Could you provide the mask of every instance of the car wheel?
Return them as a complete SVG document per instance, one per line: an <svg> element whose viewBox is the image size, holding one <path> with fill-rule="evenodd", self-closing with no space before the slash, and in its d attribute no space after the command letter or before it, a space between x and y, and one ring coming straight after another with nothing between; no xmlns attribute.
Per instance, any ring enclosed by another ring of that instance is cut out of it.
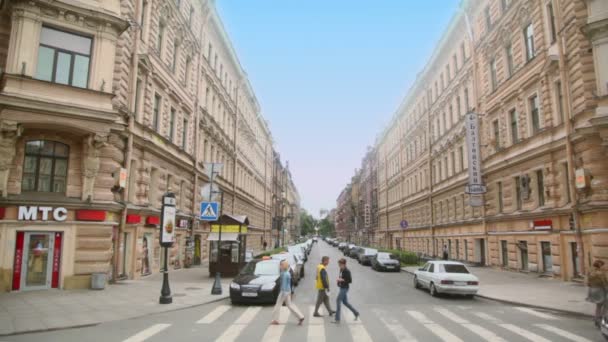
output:
<svg viewBox="0 0 608 342"><path fill-rule="evenodd" d="M305 276L304 269L302 269L301 274L301 278L304 278Z"/></svg>
<svg viewBox="0 0 608 342"><path fill-rule="evenodd" d="M468 294L470 295L465 295L464 297L468 299L474 299L474 295Z"/></svg>
<svg viewBox="0 0 608 342"><path fill-rule="evenodd" d="M431 283L429 292L432 297L437 297L438 295L438 293L434 284L432 283Z"/></svg>
<svg viewBox="0 0 608 342"><path fill-rule="evenodd" d="M420 287L420 285L418 281L417 276L414 276L414 281L413 279L414 287L415 289L419 289Z"/></svg>

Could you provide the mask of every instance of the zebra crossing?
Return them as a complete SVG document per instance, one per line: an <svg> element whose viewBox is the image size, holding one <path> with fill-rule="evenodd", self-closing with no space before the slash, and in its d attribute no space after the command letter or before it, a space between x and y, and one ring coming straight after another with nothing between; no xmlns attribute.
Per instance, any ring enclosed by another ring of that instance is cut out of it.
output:
<svg viewBox="0 0 608 342"><path fill-rule="evenodd" d="M279 316L279 325L270 325L273 307L216 305L190 323L206 333L188 336L172 330L172 323L156 322L124 339L123 342L145 342L164 341L168 339L181 340L230 342L237 341L260 341L264 342L295 341L351 341L358 342L381 341L441 341L445 342L476 341L504 342L509 341L529 341L536 342L559 341L589 342L598 341L601 337L589 321L588 329L581 329L581 322L528 308L497 306L481 311L473 307L453 306L414 306L398 305L387 307L369 307L361 308L362 316L357 321L350 311L344 310L341 325L332 324L328 317L313 317L314 306L302 307L306 318L303 327L297 326L297 321L286 307L282 307ZM169 336L181 336L177 338Z"/></svg>

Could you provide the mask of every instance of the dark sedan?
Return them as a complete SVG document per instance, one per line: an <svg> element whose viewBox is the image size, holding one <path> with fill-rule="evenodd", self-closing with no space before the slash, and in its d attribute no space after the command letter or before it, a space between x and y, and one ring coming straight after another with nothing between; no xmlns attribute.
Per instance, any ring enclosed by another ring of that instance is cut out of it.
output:
<svg viewBox="0 0 608 342"><path fill-rule="evenodd" d="M280 260L273 260L268 257L261 259L256 259L248 263L236 277L230 285L230 299L233 304L240 303L275 303L279 293Z"/></svg>
<svg viewBox="0 0 608 342"><path fill-rule="evenodd" d="M371 263L372 268L377 271L389 271L400 272L400 262L393 254L384 252L378 252L372 260Z"/></svg>

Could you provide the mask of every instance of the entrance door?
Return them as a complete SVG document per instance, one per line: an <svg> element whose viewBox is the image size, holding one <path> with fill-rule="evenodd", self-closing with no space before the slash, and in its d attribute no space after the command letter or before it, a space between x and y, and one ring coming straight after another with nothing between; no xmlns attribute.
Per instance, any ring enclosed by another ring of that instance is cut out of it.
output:
<svg viewBox="0 0 608 342"><path fill-rule="evenodd" d="M521 269L525 271L529 270L528 269L528 254L527 241L520 241L519 244L520 251Z"/></svg>
<svg viewBox="0 0 608 342"><path fill-rule="evenodd" d="M480 259L481 265L486 265L486 261L485 244L485 239L480 239L480 254L481 252Z"/></svg>
<svg viewBox="0 0 608 342"><path fill-rule="evenodd" d="M551 246L551 242L541 242L541 246L543 262L543 269L545 273L552 273L553 269L552 268L553 264L552 263Z"/></svg>
<svg viewBox="0 0 608 342"><path fill-rule="evenodd" d="M53 263L55 246L55 233L39 232L25 232L24 241L24 254L21 269L21 282L23 290L38 290L52 288Z"/></svg>
<svg viewBox="0 0 608 342"><path fill-rule="evenodd" d="M504 267L508 267L508 244L506 240L502 240L501 243L502 261L503 268Z"/></svg>
<svg viewBox="0 0 608 342"><path fill-rule="evenodd" d="M578 252L577 243L575 242L571 242L570 245L572 259L573 271L573 277L575 278L580 277L579 262Z"/></svg>

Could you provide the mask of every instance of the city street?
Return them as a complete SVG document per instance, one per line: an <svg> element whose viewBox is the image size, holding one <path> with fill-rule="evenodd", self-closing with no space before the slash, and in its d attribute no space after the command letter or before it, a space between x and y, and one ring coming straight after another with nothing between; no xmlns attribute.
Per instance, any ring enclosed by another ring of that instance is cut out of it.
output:
<svg viewBox="0 0 608 342"><path fill-rule="evenodd" d="M328 317L312 318L315 297L314 280L315 268L322 255L328 255L331 259L328 269L332 286L338 273L337 261L342 255L340 251L320 241L313 249L306 265L306 277L296 290L295 303L306 316L303 326L297 326L296 318L283 307L279 326L269 326L273 306L232 306L228 300L212 304L160 314L155 314L129 320L111 322L91 327L3 337L0 341L55 341L59 342L82 341L177 341L402 341L601 341L602 337L589 320L554 313L507 305L487 300L450 297L433 298L425 291L413 289L412 276L405 273L378 273L347 258L349 266L353 274L353 282L349 296L351 302L361 313L360 321L354 321L351 313L345 308L342 325L333 325ZM333 286L331 293L333 308L337 291Z"/></svg>

